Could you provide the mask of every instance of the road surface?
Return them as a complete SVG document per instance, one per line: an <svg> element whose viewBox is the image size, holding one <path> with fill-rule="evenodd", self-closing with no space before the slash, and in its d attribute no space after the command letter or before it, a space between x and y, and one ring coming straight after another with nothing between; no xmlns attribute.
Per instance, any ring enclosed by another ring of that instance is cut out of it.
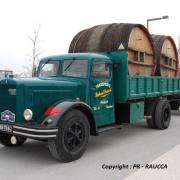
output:
<svg viewBox="0 0 180 180"><path fill-rule="evenodd" d="M0 144L0 180L36 180L34 179L43 180L116 180L127 179L125 180L144 179L142 180L151 179L175 179L173 180L180 179L179 171L180 167L180 111L172 112L171 124L168 130L158 130L148 129L146 124L144 121L132 126L126 126L119 130L114 130L103 134L97 137L91 137L86 151L81 159L70 163L60 163L53 159L50 154L48 148L47 143L29 140L22 147L10 148L4 147ZM146 165L150 166L151 164L162 165L160 169L146 169ZM136 168L136 164L141 166L141 169Z"/></svg>

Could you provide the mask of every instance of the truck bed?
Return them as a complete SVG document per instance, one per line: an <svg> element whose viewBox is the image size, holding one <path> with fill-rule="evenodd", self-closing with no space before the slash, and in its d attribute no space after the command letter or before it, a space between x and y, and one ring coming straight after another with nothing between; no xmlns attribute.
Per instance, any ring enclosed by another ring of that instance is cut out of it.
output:
<svg viewBox="0 0 180 180"><path fill-rule="evenodd" d="M148 98L155 97L163 96L180 95L180 78L161 77L159 76L148 76L132 75L128 75L128 64L127 53L125 52L114 52L109 55L109 56L113 61L114 64L119 64L118 68L114 68L113 74L114 84L114 97L115 103L123 103L129 101L127 100L132 100Z"/></svg>
<svg viewBox="0 0 180 180"><path fill-rule="evenodd" d="M128 76L127 87L127 99L130 100L134 99L145 98L161 96L165 96L177 94L180 94L180 78L175 78L159 77L151 76L147 77L139 76Z"/></svg>

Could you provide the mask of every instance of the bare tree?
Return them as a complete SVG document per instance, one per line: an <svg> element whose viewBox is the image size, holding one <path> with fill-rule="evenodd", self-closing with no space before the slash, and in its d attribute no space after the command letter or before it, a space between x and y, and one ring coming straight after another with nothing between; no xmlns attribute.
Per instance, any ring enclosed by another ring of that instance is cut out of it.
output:
<svg viewBox="0 0 180 180"><path fill-rule="evenodd" d="M28 39L31 41L32 45L32 50L29 56L29 64L24 66L23 66L25 70L25 72L22 72L26 75L24 76L30 76L34 77L36 74L36 70L39 63L39 57L40 53L39 42L40 26L40 25L36 28L35 29L32 35L33 36L28 36Z"/></svg>

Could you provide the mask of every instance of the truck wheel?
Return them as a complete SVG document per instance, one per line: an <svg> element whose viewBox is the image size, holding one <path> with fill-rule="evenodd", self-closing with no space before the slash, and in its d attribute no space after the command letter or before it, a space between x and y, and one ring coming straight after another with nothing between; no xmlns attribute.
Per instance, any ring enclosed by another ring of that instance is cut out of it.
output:
<svg viewBox="0 0 180 180"><path fill-rule="evenodd" d="M149 128L154 128L152 129L156 128L155 119L155 111L157 103L157 101L153 101L149 103L147 109L146 115L149 116L151 116L151 118L147 118L147 120L146 121Z"/></svg>
<svg viewBox="0 0 180 180"><path fill-rule="evenodd" d="M0 133L0 141L2 145L10 147L13 147L22 145L26 140L26 138L21 137L17 137L16 135L16 142L14 145L11 141L12 135L3 133Z"/></svg>
<svg viewBox="0 0 180 180"><path fill-rule="evenodd" d="M171 102L170 105L172 110L178 110L180 106L179 102L178 102L174 101L176 102Z"/></svg>
<svg viewBox="0 0 180 180"><path fill-rule="evenodd" d="M160 100L157 105L156 107L155 114L155 121L157 129L167 129L169 126L171 118L171 110L169 102L166 100Z"/></svg>
<svg viewBox="0 0 180 180"><path fill-rule="evenodd" d="M62 162L71 162L71 161L79 159L81 157L85 150L89 139L90 129L88 120L86 116L81 111L77 110L72 110L66 114L59 122L59 128L57 137L54 139L50 139L48 142L49 149L53 157L58 160Z"/></svg>

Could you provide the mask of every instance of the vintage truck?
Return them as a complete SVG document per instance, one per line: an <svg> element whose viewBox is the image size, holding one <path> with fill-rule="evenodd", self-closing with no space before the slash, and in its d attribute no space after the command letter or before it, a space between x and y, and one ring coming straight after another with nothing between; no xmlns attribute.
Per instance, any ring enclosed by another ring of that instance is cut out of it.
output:
<svg viewBox="0 0 180 180"><path fill-rule="evenodd" d="M133 124L146 118L148 127L162 130L169 127L171 116L171 111L170 102L176 101L180 99L180 78L170 78L164 77L128 75L128 63L126 50L108 53L75 53L46 57L41 60L38 69L38 74L36 78L17 79L12 77L4 79L0 81L0 110L1 114L0 123L0 140L2 144L9 147L13 147L21 145L25 142L27 138L43 141L47 141L50 152L57 159L62 162L69 162L77 159L81 157L87 147L89 136L92 135L96 136L103 132L113 129L119 129L125 124Z"/></svg>

